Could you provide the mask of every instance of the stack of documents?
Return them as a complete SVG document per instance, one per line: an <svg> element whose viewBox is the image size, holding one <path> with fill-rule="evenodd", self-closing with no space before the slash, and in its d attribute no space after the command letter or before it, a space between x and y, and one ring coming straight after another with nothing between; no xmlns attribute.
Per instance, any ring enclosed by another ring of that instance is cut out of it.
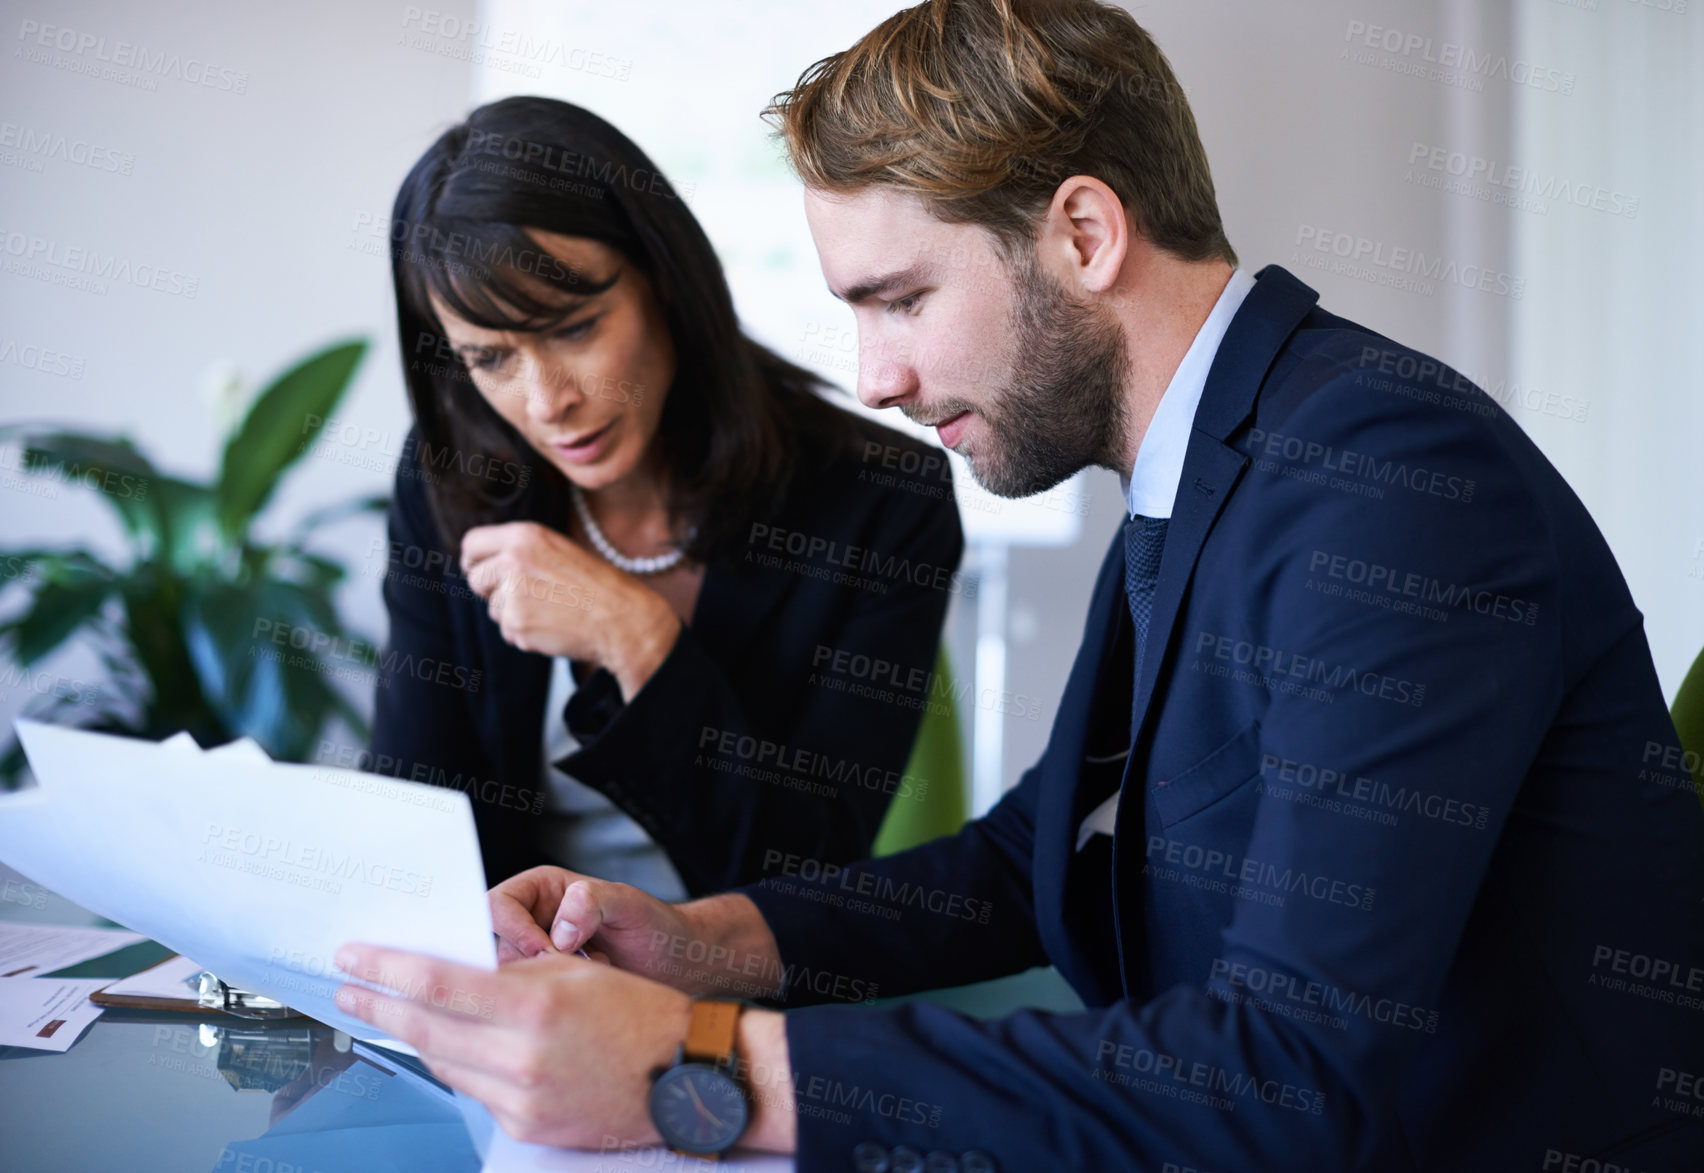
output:
<svg viewBox="0 0 1704 1173"><path fill-rule="evenodd" d="M59 1052L66 1051L102 1012L102 1007L89 1002L89 995L110 982L109 978L60 979L41 977L0 977L0 1045Z"/></svg>
<svg viewBox="0 0 1704 1173"><path fill-rule="evenodd" d="M89 1001L90 994L111 982L111 978L50 978L43 975L128 947L145 939L137 934L113 929L0 923L0 1045L60 1052L67 1050L103 1010Z"/></svg>
<svg viewBox="0 0 1704 1173"><path fill-rule="evenodd" d="M0 924L0 978L39 976L126 948L146 939L139 934L106 928L19 923Z"/></svg>
<svg viewBox="0 0 1704 1173"><path fill-rule="evenodd" d="M338 947L349 941L366 941L495 969L495 953L472 809L464 793L326 767L274 763L250 741L203 752L186 735L158 744L19 720L16 727L39 786L0 797L0 860L48 889L199 962L232 986L266 995L359 1038L375 1038L373 1027L339 1012L331 998L345 978L332 961Z"/></svg>

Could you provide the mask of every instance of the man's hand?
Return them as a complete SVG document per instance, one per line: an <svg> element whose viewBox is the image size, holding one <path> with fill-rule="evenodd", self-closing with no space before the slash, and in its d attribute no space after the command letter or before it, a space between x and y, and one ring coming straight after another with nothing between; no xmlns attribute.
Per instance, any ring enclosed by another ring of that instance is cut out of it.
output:
<svg viewBox="0 0 1704 1173"><path fill-rule="evenodd" d="M617 678L624 699L630 699L660 666L677 639L682 624L663 597L636 578L616 568L557 531L531 521L474 527L463 535L460 561L470 588L487 602L488 613L506 642L522 650L600 664Z"/></svg>
<svg viewBox="0 0 1704 1173"><path fill-rule="evenodd" d="M728 894L676 906L663 902L631 886L587 877L552 866L540 866L514 876L490 890L491 917L499 939L499 964L585 949L608 959L616 967L660 981L686 992L748 998L772 995L781 988L782 972L777 944L754 904L742 895Z"/></svg>
<svg viewBox="0 0 1704 1173"><path fill-rule="evenodd" d="M338 950L338 968L395 994L346 983L335 996L338 1008L413 1046L436 1077L484 1104L508 1134L525 1142L577 1148L602 1148L659 1143L647 1109L652 1072L671 1063L687 1029L690 999L680 992L619 969L569 956L538 957L514 962L494 972L373 945L351 944ZM778 1012L746 1010L740 1019L739 1048L746 1070L765 1073L762 1085L753 1087L753 1117L741 1145L790 1152L796 1133L784 1023Z"/></svg>
<svg viewBox="0 0 1704 1173"><path fill-rule="evenodd" d="M338 990L337 1007L417 1049L435 1076L483 1103L506 1132L523 1141L578 1148L599 1147L610 1136L636 1145L659 1141L646 1110L651 1071L670 1062L687 1026L689 999L677 991L575 956L521 961L494 973L376 946L351 945L338 952L338 966L353 976L398 992L394 997L352 984Z"/></svg>

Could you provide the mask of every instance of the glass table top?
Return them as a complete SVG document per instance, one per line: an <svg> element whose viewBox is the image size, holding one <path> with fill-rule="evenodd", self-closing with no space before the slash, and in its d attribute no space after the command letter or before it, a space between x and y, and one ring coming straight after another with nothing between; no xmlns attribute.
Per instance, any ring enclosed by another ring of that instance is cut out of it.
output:
<svg viewBox="0 0 1704 1173"><path fill-rule="evenodd" d="M413 1061L350 1040L348 1036L307 1019L247 1020L220 1014L176 1014L108 1008L64 1054L0 1046L0 1168L71 1173L120 1171L130 1173L477 1173L482 1164L457 1100ZM62 971L66 975L119 978L166 954L153 943ZM97 922L83 911L54 897L55 905L39 909L0 907L0 920L85 925Z"/></svg>

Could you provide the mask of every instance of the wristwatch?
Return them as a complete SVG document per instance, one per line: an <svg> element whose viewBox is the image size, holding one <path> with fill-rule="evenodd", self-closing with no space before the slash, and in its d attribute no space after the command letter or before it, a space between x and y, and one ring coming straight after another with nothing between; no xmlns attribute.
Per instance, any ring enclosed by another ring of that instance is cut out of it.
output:
<svg viewBox="0 0 1704 1173"><path fill-rule="evenodd" d="M687 1034L672 1065L656 1074L649 1097L649 1110L653 1123L669 1148L687 1155L715 1158L732 1148L748 1125L751 1113L748 1091L739 1076L736 1049L738 1020L745 1003L726 999L696 998L691 1005Z"/></svg>

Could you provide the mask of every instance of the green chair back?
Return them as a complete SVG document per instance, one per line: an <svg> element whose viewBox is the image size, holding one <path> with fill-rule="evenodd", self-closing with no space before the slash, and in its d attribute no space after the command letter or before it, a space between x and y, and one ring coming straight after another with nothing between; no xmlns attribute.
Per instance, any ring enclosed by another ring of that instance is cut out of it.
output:
<svg viewBox="0 0 1704 1173"><path fill-rule="evenodd" d="M905 769L910 793L895 792L873 845L873 856L891 855L936 838L957 832L968 819L969 809L964 749L954 698L957 694L944 646L939 651L926 705L913 749Z"/></svg>
<svg viewBox="0 0 1704 1173"><path fill-rule="evenodd" d="M1701 801L1704 801L1704 651L1692 665L1677 694L1671 713L1672 719L1679 735L1685 761L1691 770Z"/></svg>

